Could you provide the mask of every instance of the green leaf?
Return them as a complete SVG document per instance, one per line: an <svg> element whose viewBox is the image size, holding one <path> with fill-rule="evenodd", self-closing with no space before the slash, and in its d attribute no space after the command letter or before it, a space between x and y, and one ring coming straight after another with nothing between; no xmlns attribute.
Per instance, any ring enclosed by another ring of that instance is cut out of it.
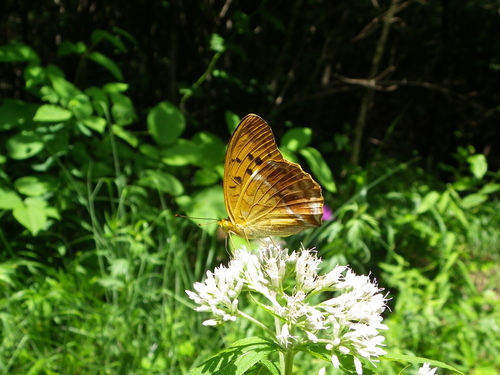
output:
<svg viewBox="0 0 500 375"><path fill-rule="evenodd" d="M313 174L318 180L321 186L326 190L333 193L336 192L336 186L331 171L323 158L319 152L315 149L308 147L300 150L299 153L305 158L309 165Z"/></svg>
<svg viewBox="0 0 500 375"><path fill-rule="evenodd" d="M220 140L217 136L211 133L207 132L200 132L195 134L192 140L193 144L195 144L198 150L199 159L196 164L197 165L203 167L210 168L217 164L223 162L225 153L225 143Z"/></svg>
<svg viewBox="0 0 500 375"><path fill-rule="evenodd" d="M224 202L222 186L216 185L203 190L191 197L183 196L176 199L177 203L187 215L191 217L204 218L215 221L224 217L227 217ZM214 235L217 229L217 225L202 225L200 228L211 235ZM191 219L196 225L201 221L194 219Z"/></svg>
<svg viewBox="0 0 500 375"><path fill-rule="evenodd" d="M148 170L144 170L138 182L139 185L152 188L164 193L167 193L174 196L178 196L184 193L184 189L182 183L178 179L172 175L168 173L162 171Z"/></svg>
<svg viewBox="0 0 500 375"><path fill-rule="evenodd" d="M67 40L64 40L59 47L57 52L58 56L64 56L72 54L76 54L80 55L87 51L87 47L84 43L80 41L75 44Z"/></svg>
<svg viewBox="0 0 500 375"><path fill-rule="evenodd" d="M230 347L211 358L198 367L189 372L188 375L201 375L206 374L229 375L243 375L253 366L267 359L271 354L275 353L280 349L278 345L271 341L255 337L251 337L234 342Z"/></svg>
<svg viewBox="0 0 500 375"><path fill-rule="evenodd" d="M6 146L9 157L13 159L19 160L23 160L31 157L39 153L44 148L44 144L40 136L41 135L26 132L22 132L24 133L14 135L6 141Z"/></svg>
<svg viewBox="0 0 500 375"><path fill-rule="evenodd" d="M72 117L72 113L68 110L59 106L50 104L46 104L39 107L33 119L34 121L43 122L54 122L67 121Z"/></svg>
<svg viewBox="0 0 500 375"><path fill-rule="evenodd" d="M103 86L103 91L109 94L119 93L126 92L128 89L128 84L122 83L108 83Z"/></svg>
<svg viewBox="0 0 500 375"><path fill-rule="evenodd" d="M22 201L18 194L14 191L3 187L0 187L0 209L7 210L11 210L15 207L20 204L22 204Z"/></svg>
<svg viewBox="0 0 500 375"><path fill-rule="evenodd" d="M233 112L231 111L227 111L226 109L225 116L226 124L227 124L230 134L232 134L241 120L240 117Z"/></svg>
<svg viewBox="0 0 500 375"><path fill-rule="evenodd" d="M185 118L181 111L173 104L167 101L165 101L158 104L150 110L147 119L148 130L155 141L160 145L168 145L174 143L182 132L184 131L186 123Z"/></svg>
<svg viewBox="0 0 500 375"><path fill-rule="evenodd" d="M94 44L98 43L102 40L106 40L108 41L115 47L122 52L126 52L127 50L121 39L117 36L107 31L103 30L94 30L91 35L91 39Z"/></svg>
<svg viewBox="0 0 500 375"><path fill-rule="evenodd" d="M294 128L289 130L285 133L281 139L281 146L293 152L296 152L306 147L310 143L312 135L312 129L308 128Z"/></svg>
<svg viewBox="0 0 500 375"><path fill-rule="evenodd" d="M135 121L136 117L132 101L131 102L130 98L120 93L114 93L109 95L112 102L111 111L113 118L116 123L121 126L128 125Z"/></svg>
<svg viewBox="0 0 500 375"><path fill-rule="evenodd" d="M200 165L201 155L199 147L193 142L188 140L182 139L178 139L175 143L166 149L162 153L162 162L168 165L173 166L184 166L192 164L195 165Z"/></svg>
<svg viewBox="0 0 500 375"><path fill-rule="evenodd" d="M487 201L488 197L487 195L475 193L473 194L468 195L462 199L461 205L464 209L468 209L476 207Z"/></svg>
<svg viewBox="0 0 500 375"><path fill-rule="evenodd" d="M104 118L100 117L93 116L88 118L82 119L80 121L83 125L91 129L96 131L101 134L103 133L106 127L106 121Z"/></svg>
<svg viewBox="0 0 500 375"><path fill-rule="evenodd" d="M26 87L29 89L35 87L42 86L46 82L46 78L45 69L38 65L30 65L25 68L23 72L23 77L26 83Z"/></svg>
<svg viewBox="0 0 500 375"><path fill-rule="evenodd" d="M23 226L27 229L35 236L44 228L47 223L47 216L45 210L46 202L40 199L34 198L28 198L24 201L17 205L13 209L13 215L16 220Z"/></svg>
<svg viewBox="0 0 500 375"><path fill-rule="evenodd" d="M470 165L470 169L472 173L476 179L482 179L485 174L487 171L488 166L486 158L483 154L478 154L467 157L467 160Z"/></svg>
<svg viewBox="0 0 500 375"><path fill-rule="evenodd" d="M89 97L82 92L71 99L68 104L68 108L76 117L80 119L87 118L91 116L93 112L93 107Z"/></svg>
<svg viewBox="0 0 500 375"><path fill-rule="evenodd" d="M57 182L54 178L47 176L26 176L18 179L14 182L14 186L18 192L25 195L33 197L40 196L49 193L55 192L57 189Z"/></svg>
<svg viewBox="0 0 500 375"><path fill-rule="evenodd" d="M420 205L417 209L417 214L421 214L425 212L434 207L440 198L440 194L439 193L435 191L431 191L425 196Z"/></svg>
<svg viewBox="0 0 500 375"><path fill-rule="evenodd" d="M73 84L65 79L64 77L60 76L60 72L55 68L51 69L49 66L47 69L47 74L52 84L52 86L59 99L60 105L67 106L71 100L82 92Z"/></svg>
<svg viewBox="0 0 500 375"><path fill-rule="evenodd" d="M0 62L4 63L7 62L29 62L35 64L39 64L40 60L36 52L30 47L21 43L12 43L8 45L0 45Z"/></svg>
<svg viewBox="0 0 500 375"><path fill-rule="evenodd" d="M479 192L481 194L491 194L500 190L500 184L488 183L489 184L484 185Z"/></svg>
<svg viewBox="0 0 500 375"><path fill-rule="evenodd" d="M426 363L430 363L430 367L437 367L445 369L450 370L459 374L466 375L454 367L443 362L422 357L417 357L408 355L400 354L394 354L388 353L379 359L385 360L402 362L420 364Z"/></svg>
<svg viewBox="0 0 500 375"><path fill-rule="evenodd" d="M118 66L115 62L106 56L99 52L95 51L88 54L88 58L93 61L100 65L109 71L114 77L120 81L123 81L123 75L120 68Z"/></svg>
<svg viewBox="0 0 500 375"><path fill-rule="evenodd" d="M193 179L193 185L196 186L209 186L214 184L218 181L220 177L216 170L212 169L214 168L208 169L200 169L195 172Z"/></svg>
<svg viewBox="0 0 500 375"><path fill-rule="evenodd" d="M214 32L211 36L210 43L210 49L216 52L223 52L225 49L225 42L223 38L219 35L215 33Z"/></svg>
<svg viewBox="0 0 500 375"><path fill-rule="evenodd" d="M139 139L131 132L126 130L119 126L113 124L112 129L113 133L118 137L125 141L129 144L134 147L137 147L139 143Z"/></svg>
<svg viewBox="0 0 500 375"><path fill-rule="evenodd" d="M151 159L156 161L160 160L160 152L157 147L154 146L149 144L143 144L139 146L139 150L142 154Z"/></svg>
<svg viewBox="0 0 500 375"><path fill-rule="evenodd" d="M40 105L27 103L19 100L5 99L0 106L0 131L9 130L16 128L28 129L34 127L33 117Z"/></svg>

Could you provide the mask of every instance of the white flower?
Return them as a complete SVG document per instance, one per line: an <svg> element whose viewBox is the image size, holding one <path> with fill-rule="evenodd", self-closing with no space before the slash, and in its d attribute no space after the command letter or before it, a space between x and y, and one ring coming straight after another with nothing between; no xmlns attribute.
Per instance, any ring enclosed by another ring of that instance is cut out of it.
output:
<svg viewBox="0 0 500 375"><path fill-rule="evenodd" d="M424 363L420 369L419 367L418 374L419 375L435 375L437 368L431 369L430 367L430 363Z"/></svg>
<svg viewBox="0 0 500 375"><path fill-rule="evenodd" d="M208 270L206 280L202 283L194 283L195 292L185 291L198 306L196 311L212 313L212 318L204 322L205 325L215 325L234 320L239 316L243 316L267 330L284 349L289 349L299 345L304 348L309 344L323 345L330 353L333 366L338 368L340 364L337 354L352 355L357 374L362 374L362 366L361 357L375 363L378 356L386 354L382 348L384 339L378 332L388 328L382 322L382 314L386 307L387 298L369 277L357 275L345 266L338 266L323 276L318 274L321 262L315 251L302 249L289 255L287 250L275 244L267 244L259 249L258 254L253 254L244 247L236 251L228 266L216 268L213 273ZM248 290L256 301L259 294L265 299L258 304L272 315L278 326L273 329L238 311L239 295ZM331 298L324 300L318 300L318 293L327 292Z"/></svg>

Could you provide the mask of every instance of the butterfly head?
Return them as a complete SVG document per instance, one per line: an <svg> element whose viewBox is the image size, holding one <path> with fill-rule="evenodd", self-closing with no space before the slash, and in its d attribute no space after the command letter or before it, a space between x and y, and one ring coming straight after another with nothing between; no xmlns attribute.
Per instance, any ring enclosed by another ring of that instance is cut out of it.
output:
<svg viewBox="0 0 500 375"><path fill-rule="evenodd" d="M254 238L253 237L249 231L244 229L243 227L237 224L235 224L229 219L223 219L218 221L219 226L222 228L225 233L230 234L235 234L240 237L250 239Z"/></svg>

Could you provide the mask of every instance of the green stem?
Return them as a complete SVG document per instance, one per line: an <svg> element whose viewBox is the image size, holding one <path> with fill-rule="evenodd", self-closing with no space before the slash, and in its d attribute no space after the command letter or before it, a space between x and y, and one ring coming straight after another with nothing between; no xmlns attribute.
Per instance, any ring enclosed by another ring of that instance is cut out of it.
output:
<svg viewBox="0 0 500 375"><path fill-rule="evenodd" d="M287 348L284 354L284 369L283 374L286 375L291 375L293 372L293 362L295 354L296 354L295 351L292 347L288 347L290 348Z"/></svg>

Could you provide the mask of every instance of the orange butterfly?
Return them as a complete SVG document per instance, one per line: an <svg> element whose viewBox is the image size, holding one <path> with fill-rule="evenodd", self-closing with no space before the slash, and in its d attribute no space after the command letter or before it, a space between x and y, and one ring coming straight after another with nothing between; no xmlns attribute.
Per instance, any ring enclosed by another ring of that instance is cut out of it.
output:
<svg viewBox="0 0 500 375"><path fill-rule="evenodd" d="M229 217L218 222L224 231L248 239L263 238L271 236L288 236L309 228L321 225L323 212L323 199L320 185L297 164L284 159L276 144L271 128L263 119L254 114L248 114L241 121L231 137L225 159L223 185L225 204Z"/></svg>

